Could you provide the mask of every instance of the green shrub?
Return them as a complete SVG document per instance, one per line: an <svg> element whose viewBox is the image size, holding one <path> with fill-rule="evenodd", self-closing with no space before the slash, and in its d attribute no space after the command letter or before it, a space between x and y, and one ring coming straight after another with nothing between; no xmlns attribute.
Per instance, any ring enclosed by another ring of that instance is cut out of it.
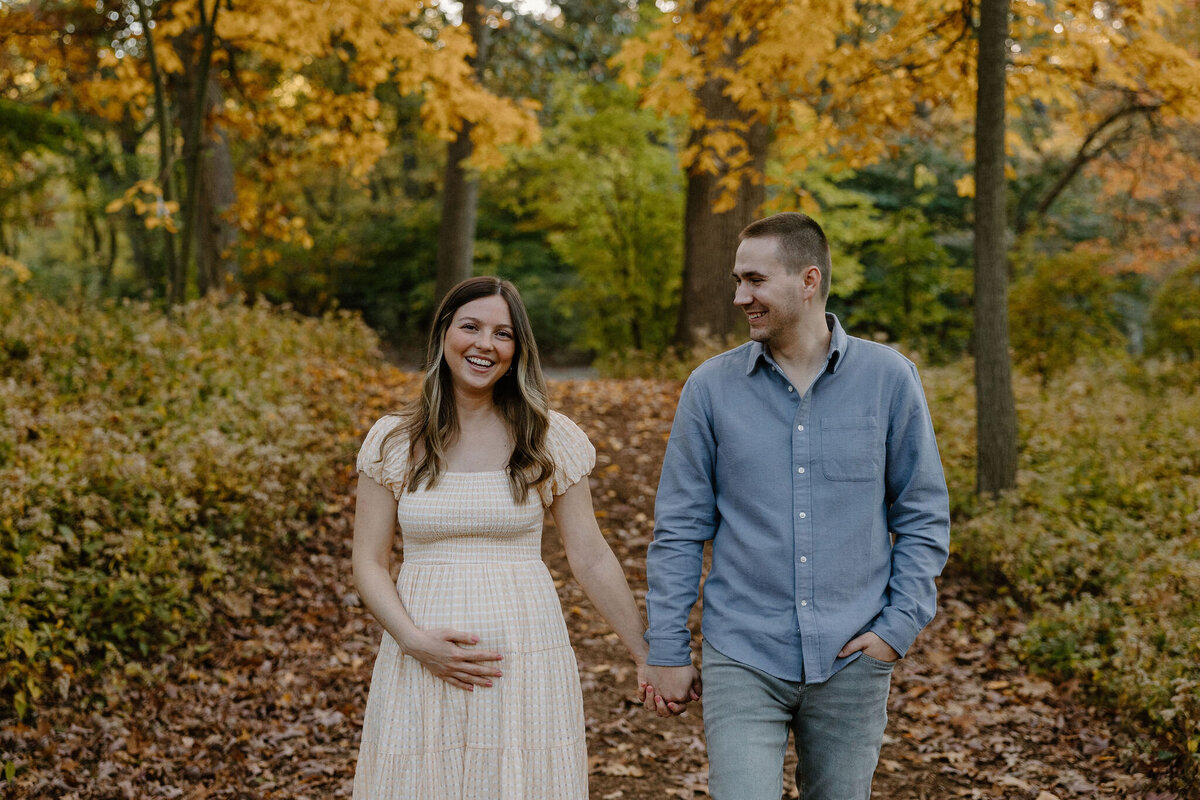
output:
<svg viewBox="0 0 1200 800"><path fill-rule="evenodd" d="M1060 373L1082 356L1119 350L1124 343L1119 310L1113 299L1118 291L1118 281L1104 269L1111 256L1102 252L1076 250L1041 260L1013 284L1010 291L1009 307L1011 342L1016 361L1045 380Z"/></svg>
<svg viewBox="0 0 1200 800"><path fill-rule="evenodd" d="M1161 284L1154 297L1150 312L1150 351L1157 353L1173 353L1194 361L1200 358L1200 258L1188 266L1174 273Z"/></svg>
<svg viewBox="0 0 1200 800"><path fill-rule="evenodd" d="M51 687L64 697L81 677L202 640L213 612L237 607L275 554L303 537L327 498L334 466L352 457L363 390L376 370L375 336L355 318L341 314L313 320L258 304L194 302L169 317L147 306L129 302L55 304L9 285L0 303L0 715L23 714Z"/></svg>
<svg viewBox="0 0 1200 800"><path fill-rule="evenodd" d="M1021 435L1021 459L1017 490L993 502L974 498L974 398L968 365L924 371L956 517L952 538L955 556L978 577L1009 594L1031 612L1027 629L1012 645L1032 666L1065 677L1074 677L1099 700L1115 708L1135 731L1152 736L1192 777L1200 773L1200 503L1200 373L1190 364L1133 365L1116 358L1086 367L1079 363L1043 386L1026 376L1015 376Z"/></svg>

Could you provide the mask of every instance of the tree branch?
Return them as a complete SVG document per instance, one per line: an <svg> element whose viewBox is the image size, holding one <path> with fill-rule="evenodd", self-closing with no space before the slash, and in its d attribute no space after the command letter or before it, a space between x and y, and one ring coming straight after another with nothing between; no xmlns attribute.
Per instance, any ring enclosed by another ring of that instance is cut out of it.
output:
<svg viewBox="0 0 1200 800"><path fill-rule="evenodd" d="M1016 222L1016 233L1020 235L1030 228L1034 222L1044 217L1052 205L1086 165L1107 151L1121 136L1124 129L1097 143L1105 132L1122 119L1139 114L1151 115L1161 107L1163 103L1140 104L1135 101L1114 110L1087 134L1073 158L1050 189L1042 198L1033 212L1021 216Z"/></svg>

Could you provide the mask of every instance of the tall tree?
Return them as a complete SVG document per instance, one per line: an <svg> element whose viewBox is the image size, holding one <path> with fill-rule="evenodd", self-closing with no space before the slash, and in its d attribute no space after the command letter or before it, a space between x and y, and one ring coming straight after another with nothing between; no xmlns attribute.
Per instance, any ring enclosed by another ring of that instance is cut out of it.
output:
<svg viewBox="0 0 1200 800"><path fill-rule="evenodd" d="M629 41L618 56L627 83L640 85L647 105L685 117L689 128L688 139L679 159L688 176L685 225L683 292L676 338L682 345L693 346L708 338L723 339L735 331L742 318L730 302L729 272L738 232L759 214L765 197L764 176L772 132L791 131L811 119L799 120L796 112L817 89L813 82L819 63L837 48L836 34L855 13L852 2L824 0L818 10L803 11L793 2L740 3L735 0L690 0L662 17L659 25L644 38ZM804 46L795 46L801 14Z"/></svg>
<svg viewBox="0 0 1200 800"><path fill-rule="evenodd" d="M736 332L745 315L731 303L729 274L740 231L757 217L765 199L764 181L769 133L767 125L742 109L727 93L728 82L718 77L710 77L698 91L697 97L704 121L701 127L693 127L688 148L701 149L709 138L733 133L738 144L714 161L698 161L688 169L684 229L684 264L681 302L675 340L687 349L702 344L709 338L721 340ZM742 48L739 41L730 46L728 58L734 64ZM739 171L730 170L733 164L744 165Z"/></svg>
<svg viewBox="0 0 1200 800"><path fill-rule="evenodd" d="M439 225L436 280L436 297L438 302L454 285L472 275L479 194L479 173L469 161L474 152L472 139L473 123L464 119L453 140L447 146L447 159L443 188L442 213ZM468 32L475 46L474 54L469 58L477 79L482 79L488 60L490 29L485 23L483 10L476 0L465 0L462 5L462 25Z"/></svg>
<svg viewBox="0 0 1200 800"><path fill-rule="evenodd" d="M197 267L196 273L197 287L201 295L223 288L228 283L235 283L239 277L239 266L234 250L238 232L229 213L236 202L235 167L228 137L219 121L218 109L221 103L221 86L210 75L203 126L195 132L201 135L192 146L198 148L197 183L194 226L195 230Z"/></svg>
<svg viewBox="0 0 1200 800"><path fill-rule="evenodd" d="M977 89L975 132L975 216L974 239L975 273L975 321L974 336L977 425L977 488L980 493L995 493L1015 487L1017 464L1017 423L1011 373L1007 304L1008 270L1006 247L1005 113L1009 0L981 0L978 33Z"/></svg>

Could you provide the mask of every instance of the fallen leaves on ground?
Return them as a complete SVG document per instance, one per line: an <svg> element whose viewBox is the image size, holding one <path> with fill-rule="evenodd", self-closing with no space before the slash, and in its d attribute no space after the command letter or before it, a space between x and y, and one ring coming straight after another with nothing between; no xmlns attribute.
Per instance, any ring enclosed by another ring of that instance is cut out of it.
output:
<svg viewBox="0 0 1200 800"><path fill-rule="evenodd" d="M0 722L6 797L88 800L115 798L277 798L291 800L349 797L363 709L380 630L354 594L350 572L353 466L346 464L339 477L343 498L287 563L277 585L260 587L252 596L220 598L227 614L213 649L192 664L167 660L148 669L163 681L140 681L136 673L112 677L107 706L49 705L33 723ZM1003 642L1021 625L1018 615L1002 602L982 595L952 569L943 581L941 612L896 670L890 702L890 721L875 783L877 800L1139 798L1143 800L1184 800L1144 765L1128 764L1109 716L1074 702L1068 690L1027 674L1009 658ZM549 523L542 550L559 590L578 658L585 701L592 799L707 798L707 768L702 735L702 703L678 719L660 720L634 703L634 672L622 647L571 578L560 541ZM602 527L640 600L645 588L644 553L652 535L654 490L680 386L674 382L581 380L552 383L553 403L587 430L599 454L591 485ZM414 384L406 380L370 400L367 418L399 403ZM790 753L784 797L796 797Z"/></svg>

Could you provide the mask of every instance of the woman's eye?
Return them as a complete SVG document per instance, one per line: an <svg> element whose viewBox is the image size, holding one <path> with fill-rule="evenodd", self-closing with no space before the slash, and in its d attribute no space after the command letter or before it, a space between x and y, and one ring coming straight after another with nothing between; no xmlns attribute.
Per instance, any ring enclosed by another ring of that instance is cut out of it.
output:
<svg viewBox="0 0 1200 800"><path fill-rule="evenodd" d="M502 338L511 339L513 335L508 331L499 331L496 335Z"/></svg>

